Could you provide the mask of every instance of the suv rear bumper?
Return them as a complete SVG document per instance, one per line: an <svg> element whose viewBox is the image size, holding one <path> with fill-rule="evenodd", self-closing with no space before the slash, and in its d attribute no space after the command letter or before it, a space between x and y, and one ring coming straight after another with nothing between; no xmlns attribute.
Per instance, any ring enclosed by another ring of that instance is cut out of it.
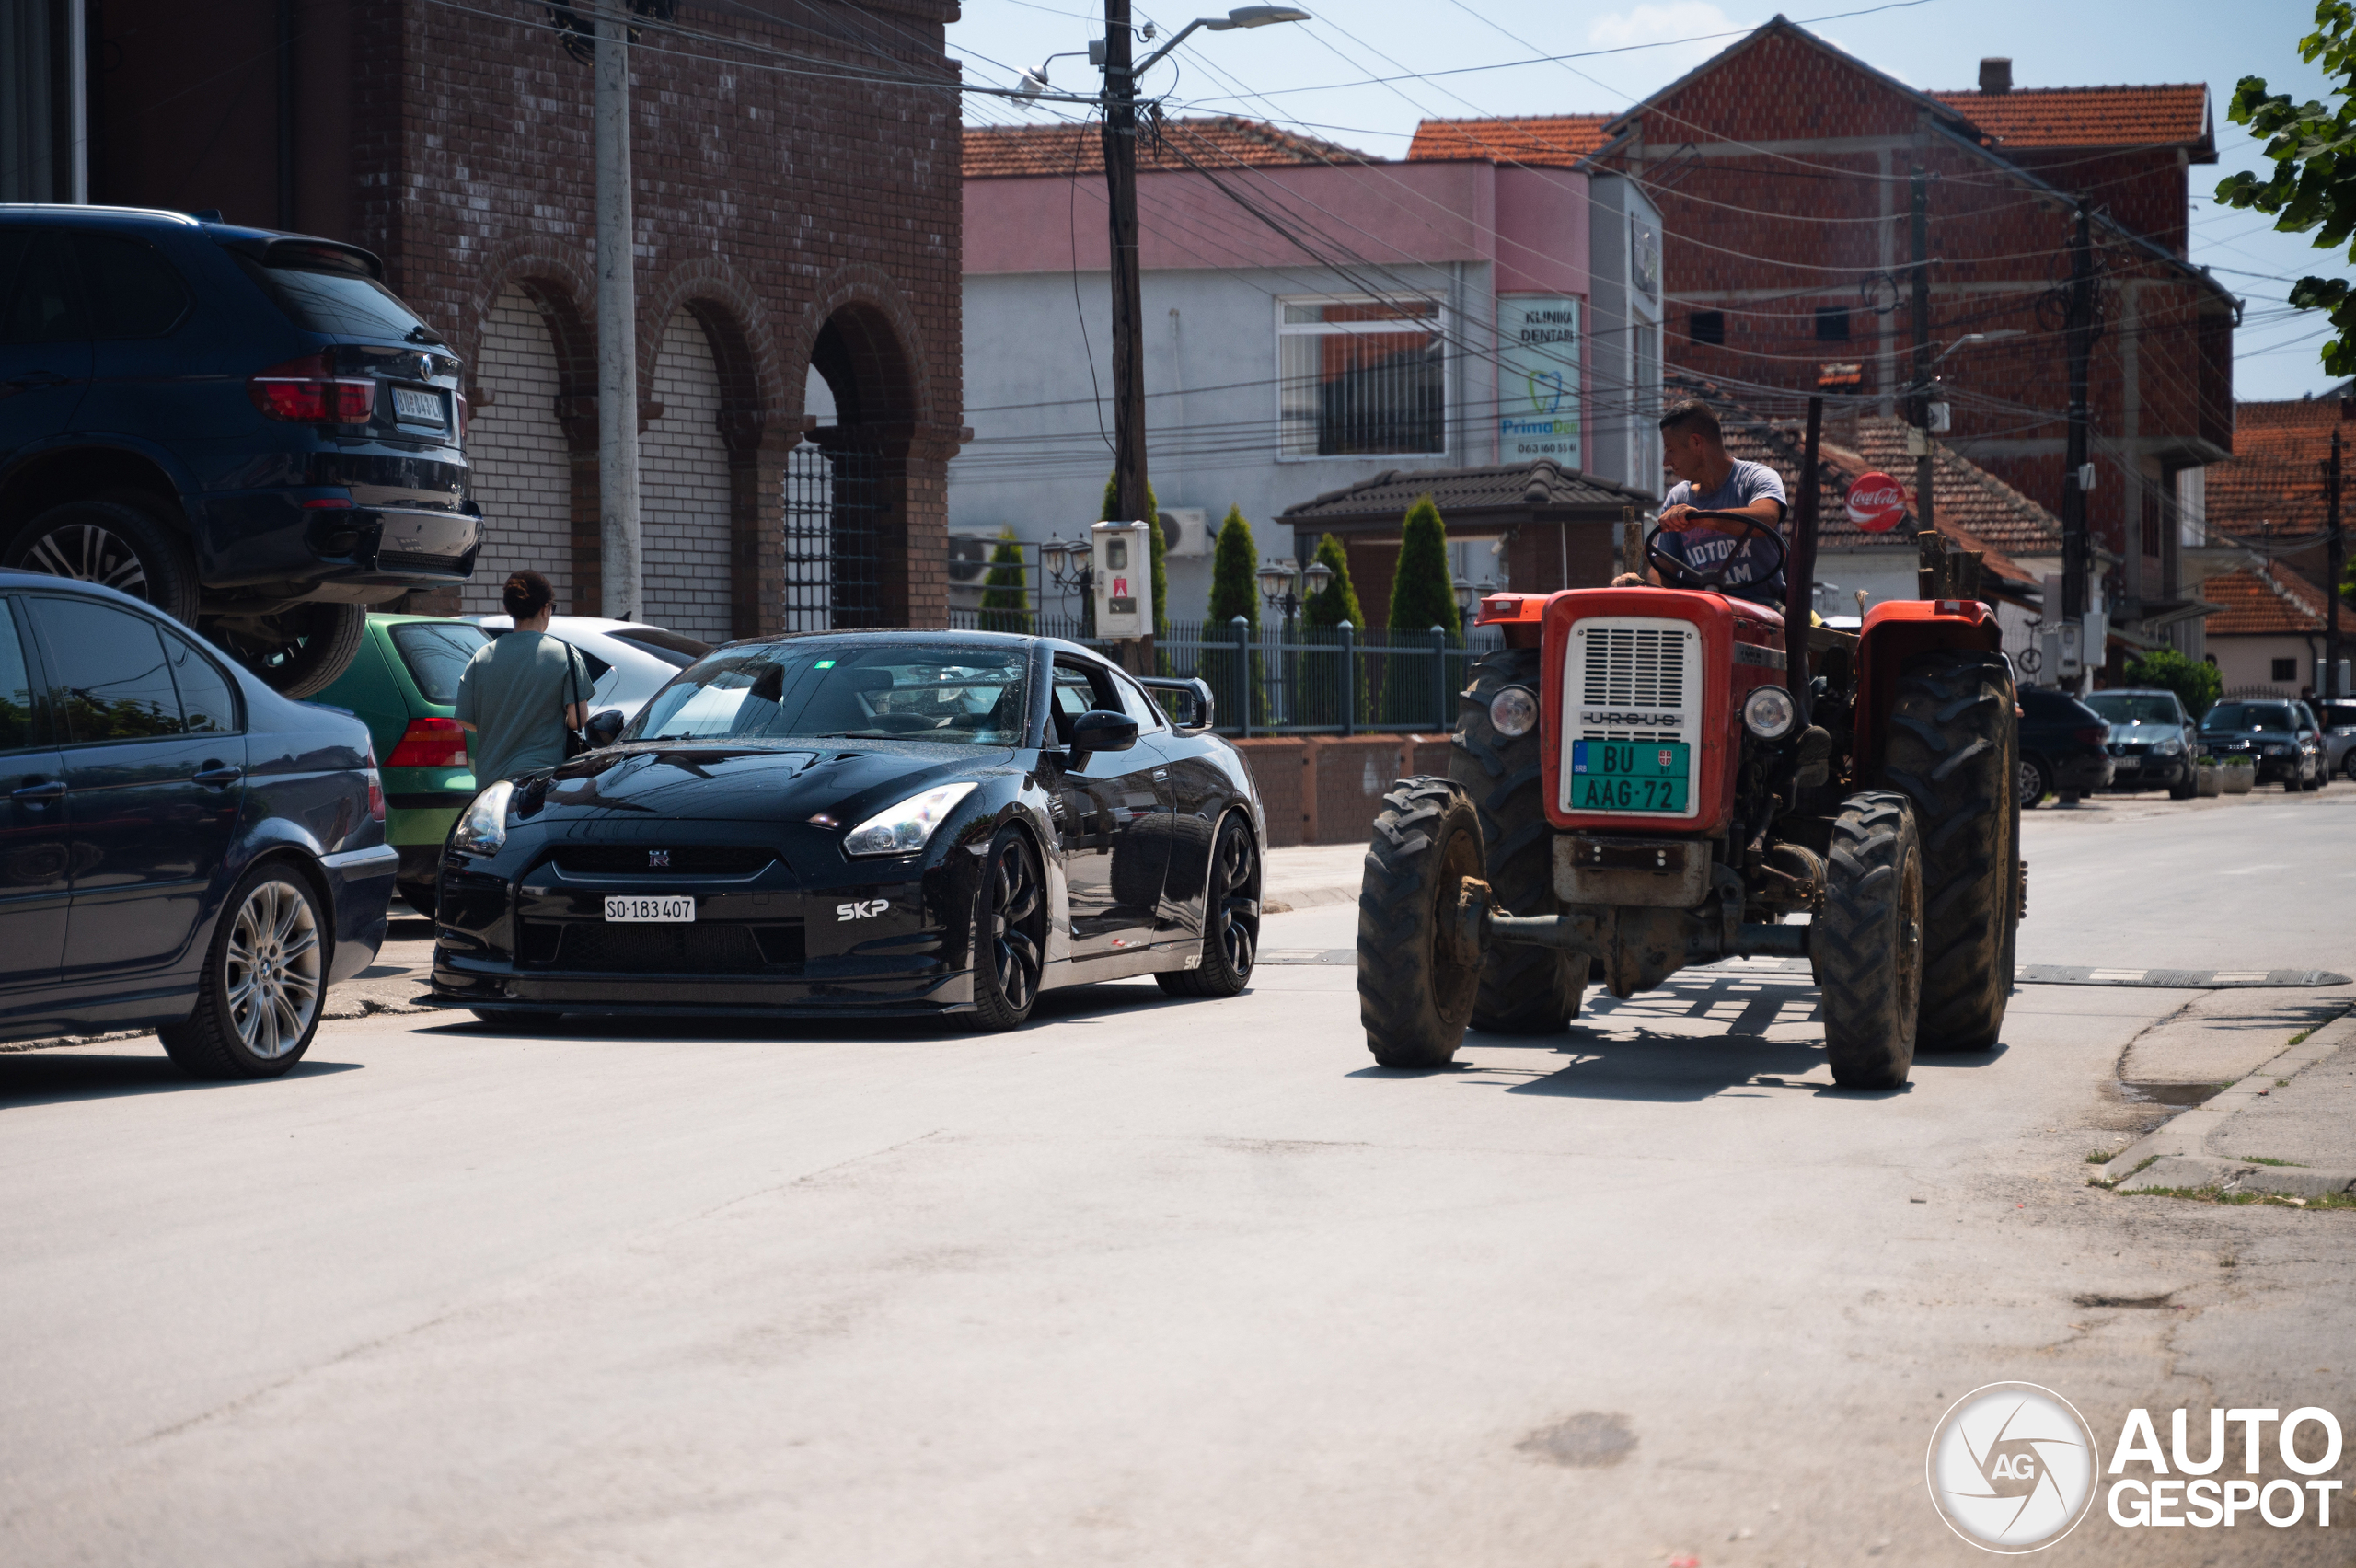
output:
<svg viewBox="0 0 2356 1568"><path fill-rule="evenodd" d="M197 540L201 576L207 590L332 582L362 586L436 587L470 581L483 530L479 514L434 509L357 506L304 507L312 495L294 491L257 491L207 498Z"/></svg>

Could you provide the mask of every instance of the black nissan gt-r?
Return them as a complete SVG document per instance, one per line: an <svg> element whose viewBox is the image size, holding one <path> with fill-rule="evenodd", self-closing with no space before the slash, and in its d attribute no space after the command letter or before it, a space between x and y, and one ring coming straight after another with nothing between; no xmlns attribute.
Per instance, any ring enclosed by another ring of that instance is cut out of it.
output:
<svg viewBox="0 0 2356 1568"><path fill-rule="evenodd" d="M900 631L806 634L729 644L688 667L652 699L608 746L480 792L451 835L440 874L433 999L506 1027L544 1026L564 1014L945 1014L980 1030L1020 1026L1043 990L1150 973L1173 996L1230 997L1247 985L1257 951L1264 812L1236 750L1209 732L1210 693L1196 682L1136 680L1088 649L1053 640L987 633ZM1144 686L1172 688L1177 723Z"/></svg>

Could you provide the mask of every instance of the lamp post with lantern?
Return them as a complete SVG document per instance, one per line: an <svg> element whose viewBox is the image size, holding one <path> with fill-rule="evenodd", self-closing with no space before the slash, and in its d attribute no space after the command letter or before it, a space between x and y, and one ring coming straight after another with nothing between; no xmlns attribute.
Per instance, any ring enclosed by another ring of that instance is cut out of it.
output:
<svg viewBox="0 0 2356 1568"><path fill-rule="evenodd" d="M1334 574L1331 566L1312 559L1304 570L1281 558L1270 558L1258 571L1255 577L1264 602L1282 616L1278 648L1280 682L1289 698L1293 689L1294 667L1287 646L1292 642L1295 619L1307 602L1329 584ZM1287 701L1287 714L1293 712L1294 702ZM1297 593L1297 584L1306 591Z"/></svg>

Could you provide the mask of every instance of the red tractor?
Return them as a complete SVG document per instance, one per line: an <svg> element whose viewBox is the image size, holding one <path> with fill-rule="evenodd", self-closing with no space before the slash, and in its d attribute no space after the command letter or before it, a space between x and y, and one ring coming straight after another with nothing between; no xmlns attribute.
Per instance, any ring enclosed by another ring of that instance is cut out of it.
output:
<svg viewBox="0 0 2356 1568"><path fill-rule="evenodd" d="M1856 634L1811 626L1806 608L1814 567L1814 431L1810 432L1784 612L1722 594L1646 538L1644 553L1677 588L1631 586L1485 598L1477 623L1501 627L1507 646L1477 662L1461 709L1449 777L1401 779L1376 822L1363 879L1357 949L1362 1020L1373 1056L1385 1066L1431 1068L1450 1063L1468 1026L1514 1033L1555 1032L1575 1016L1590 982L1623 998L1659 985L1680 967L1744 954L1807 957L1820 988L1825 1044L1839 1085L1886 1090L1906 1082L1915 1052L1992 1046L2005 1014L2027 871L2019 858L2015 686L1991 609L1975 599L1977 560L1925 551L1923 599L1876 605Z"/></svg>

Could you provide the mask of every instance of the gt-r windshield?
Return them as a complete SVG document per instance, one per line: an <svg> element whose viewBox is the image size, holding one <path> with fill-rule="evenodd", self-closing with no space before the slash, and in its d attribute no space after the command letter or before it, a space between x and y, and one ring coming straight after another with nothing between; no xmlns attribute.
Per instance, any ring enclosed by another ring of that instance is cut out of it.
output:
<svg viewBox="0 0 2356 1568"><path fill-rule="evenodd" d="M622 742L716 740L734 743L821 739L914 740L979 745L1020 745L1027 717L1028 653L1022 650L971 646L801 640L769 645L724 649L693 663L657 693L622 733Z"/></svg>

